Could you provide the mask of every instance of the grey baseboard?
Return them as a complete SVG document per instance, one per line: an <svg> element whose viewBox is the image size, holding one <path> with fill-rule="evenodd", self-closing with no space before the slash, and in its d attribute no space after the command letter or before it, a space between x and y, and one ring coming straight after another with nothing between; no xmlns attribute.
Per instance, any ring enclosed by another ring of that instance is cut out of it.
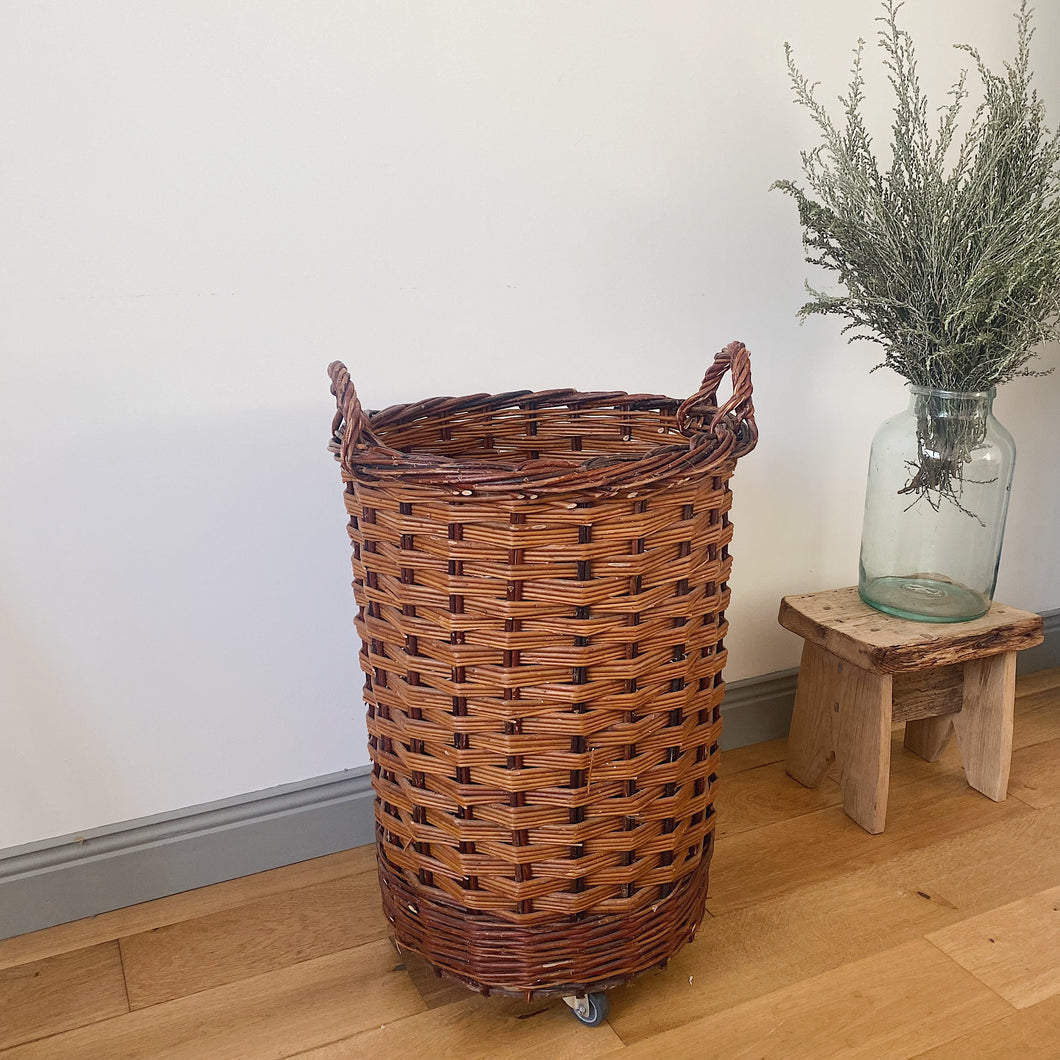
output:
<svg viewBox="0 0 1060 1060"><path fill-rule="evenodd" d="M78 834L0 851L0 939L335 852L374 841L370 772L366 767Z"/></svg>
<svg viewBox="0 0 1060 1060"><path fill-rule="evenodd" d="M721 747L723 751L786 736L789 728L797 680L798 669L790 669L728 684L722 706L723 724Z"/></svg>
<svg viewBox="0 0 1060 1060"><path fill-rule="evenodd" d="M92 831L0 851L0 939L369 843L374 839L369 769L365 767ZM724 703L723 750L785 736L788 731L798 671L788 670L729 684ZM1060 665L1060 610L1045 613L1045 643L1020 654L1018 670L1021 674Z"/></svg>

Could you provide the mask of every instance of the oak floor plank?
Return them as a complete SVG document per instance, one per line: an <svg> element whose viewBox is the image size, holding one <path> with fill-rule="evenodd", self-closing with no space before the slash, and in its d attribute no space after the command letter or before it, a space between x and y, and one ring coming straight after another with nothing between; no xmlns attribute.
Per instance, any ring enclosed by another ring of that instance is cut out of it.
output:
<svg viewBox="0 0 1060 1060"><path fill-rule="evenodd" d="M0 969L120 938L124 936L242 905L257 898L316 883L353 875L368 875L375 881L375 846L364 846L304 862L177 894L31 933L0 940Z"/></svg>
<svg viewBox="0 0 1060 1060"><path fill-rule="evenodd" d="M871 870L896 888L957 911L961 917L973 916L1060 884L1060 806L1007 820L901 855Z"/></svg>
<svg viewBox="0 0 1060 1060"><path fill-rule="evenodd" d="M1060 885L928 934L927 939L1016 1008L1025 1008L1060 994Z"/></svg>
<svg viewBox="0 0 1060 1060"><path fill-rule="evenodd" d="M51 957L0 971L0 1049L88 1024L127 1012L128 1006L118 945L112 942Z"/></svg>
<svg viewBox="0 0 1060 1060"><path fill-rule="evenodd" d="M917 939L929 930L954 922L960 913L863 872L813 885L708 920L701 926L694 942L680 950L665 969L647 972L612 993L610 1022L624 1042L631 1043L653 1038L694 1020L719 1014L734 1006L887 949L901 941Z"/></svg>
<svg viewBox="0 0 1060 1060"><path fill-rule="evenodd" d="M718 772L719 776L725 778L745 770L784 761L786 753L786 738L782 738L723 751L720 757Z"/></svg>
<svg viewBox="0 0 1060 1060"><path fill-rule="evenodd" d="M1056 1060L1060 1038L1060 997L1054 997L1027 1008L1019 1010L980 1029L958 1036L949 1042L919 1054L911 1060Z"/></svg>
<svg viewBox="0 0 1060 1060"><path fill-rule="evenodd" d="M986 1025L1007 1015L1012 1008L978 980L923 939L917 939L874 956L795 983L783 989L634 1043L610 1055L616 1060L657 1060L664 1057L708 1056L713 1060L852 1060L902 1060L950 1039L954 1028Z"/></svg>
<svg viewBox="0 0 1060 1060"><path fill-rule="evenodd" d="M427 961L408 951L401 951L401 959L406 971L428 1008L432 1009L467 1000L469 995L469 987L462 982L437 974L434 969Z"/></svg>
<svg viewBox="0 0 1060 1060"><path fill-rule="evenodd" d="M996 804L970 788L962 775L947 771L891 789L886 830L880 835L869 835L836 806L726 837L716 850L707 909L715 917L801 886L872 863L880 863L912 849L921 848L999 821L1010 821L1034 810L1013 797Z"/></svg>
<svg viewBox="0 0 1060 1060"><path fill-rule="evenodd" d="M1060 739L1035 744L1021 748L1013 753L1008 791L1022 801L1038 809L1060 804L1060 756Z"/></svg>
<svg viewBox="0 0 1060 1060"><path fill-rule="evenodd" d="M1036 693L1020 693L1020 678L1017 682L1016 719L1014 726L1013 745L1015 749L1050 740L1060 739L1060 711L1056 708L1060 697L1060 689L1048 688Z"/></svg>
<svg viewBox="0 0 1060 1060"><path fill-rule="evenodd" d="M720 779L715 803L717 817L716 834L719 839L790 819L796 816L839 804L841 800L839 786L833 778L825 778L817 789L804 787L786 775L783 760L740 771Z"/></svg>
<svg viewBox="0 0 1060 1060"><path fill-rule="evenodd" d="M682 949L665 970L648 972L613 994L610 1021L625 1042L636 1041L847 963L858 960L981 912L1060 883L1060 808L1026 815L903 854L887 862L821 881L705 921L694 943Z"/></svg>
<svg viewBox="0 0 1060 1060"><path fill-rule="evenodd" d="M954 744L935 765L902 750L900 727L892 735L890 813L883 836L867 836L834 803L834 779L813 793L783 775L784 740L722 755L719 828L708 908L714 915L665 970L647 972L612 994L609 1027L581 1028L558 1001L531 1004L472 995L400 958L384 940L372 846L180 895L0 943L0 1060L331 1060L483 1055L491 1058L593 1056L604 1050L619 1060L641 1057L820 1058L971 1060L1023 1056L1056 1060L1060 1003L1056 962L1060 897L1060 708L1060 668L1018 679L1011 796L997 805L967 787ZM128 1012L119 949L124 948L138 1010ZM364 929L378 938L346 948ZM98 1006L100 988L111 1000Z"/></svg>
<svg viewBox="0 0 1060 1060"><path fill-rule="evenodd" d="M1016 685L1017 698L1051 691L1060 690L1060 667L1054 667L1018 676Z"/></svg>
<svg viewBox="0 0 1060 1060"><path fill-rule="evenodd" d="M474 997L425 1014L413 1016L298 1055L297 1060L365 1060L369 1058L457 1058L467 1060L589 1060L622 1047L621 1040L607 1024L592 1029L579 1024L561 1000L543 1001L529 1005L515 999Z"/></svg>
<svg viewBox="0 0 1060 1060"><path fill-rule="evenodd" d="M892 741L890 771L890 784L892 789L918 781L926 781L945 774L951 774L965 778L956 739L952 734L948 744L937 761L930 763L904 746L904 726L900 726L892 735Z"/></svg>
<svg viewBox="0 0 1060 1060"><path fill-rule="evenodd" d="M388 942L375 942L120 1016L1 1052L2 1060L261 1060L286 1057L314 1046L348 1037L362 1030L424 1010L423 1003L403 971L395 971L396 955Z"/></svg>
<svg viewBox="0 0 1060 1060"><path fill-rule="evenodd" d="M313 958L388 937L388 927L376 888L366 887L358 877L346 877L269 896L245 904L120 939L130 1005L135 1010Z"/></svg>

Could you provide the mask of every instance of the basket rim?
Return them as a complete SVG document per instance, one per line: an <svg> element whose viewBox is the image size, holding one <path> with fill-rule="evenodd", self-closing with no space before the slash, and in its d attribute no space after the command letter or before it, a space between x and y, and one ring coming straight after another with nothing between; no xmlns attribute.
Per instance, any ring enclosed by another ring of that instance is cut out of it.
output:
<svg viewBox="0 0 1060 1060"><path fill-rule="evenodd" d="M337 360L328 369L337 403L329 449L340 462L346 480L386 481L401 478L405 483L454 488L457 495L514 490L611 492L662 483L724 469L727 477L737 461L757 445L748 353L742 343L733 342L717 355L698 392L683 401L660 394L632 394L622 391L580 391L575 389L527 390L429 398L368 412L362 408L346 366ZM630 454L617 453L585 459L539 458L516 460L486 460L427 451L407 451L386 446L385 429L414 423L512 409L531 411L558 408L577 411L650 412L671 417L681 444L671 441ZM717 385L727 370L732 372L733 395L725 404L718 404Z"/></svg>
<svg viewBox="0 0 1060 1060"><path fill-rule="evenodd" d="M654 446L629 455L622 454L579 460L565 460L554 457L519 460L484 460L423 451L409 451L363 442L343 448L345 423L337 423L328 448L342 465L345 478L372 482L398 479L424 486L440 486L459 493L510 491L568 492L572 490L606 492L654 485L725 470L730 475L736 461L755 447L758 435L730 412L718 422L713 433L695 429L683 441ZM462 397L442 397L401 404L364 413L372 431L486 409L571 407L673 413L681 405L678 399L661 395L630 395L623 392L519 391L497 395L475 394ZM705 427L718 410L710 405L695 412L694 419Z"/></svg>
<svg viewBox="0 0 1060 1060"><path fill-rule="evenodd" d="M348 462L341 457L341 437L332 440L329 449L341 463L345 478L369 482L396 480L427 486L453 487L451 492L463 494L498 491L564 492L585 490L607 492L675 482L682 484L694 477L725 471L725 478L732 473L736 460L754 448L754 440L747 437L747 432L733 430L728 444L708 434L693 435L692 446L672 444L657 447L629 456L619 455L575 461L542 458L511 462L474 460L437 454L411 453L379 446L358 446L351 450Z"/></svg>

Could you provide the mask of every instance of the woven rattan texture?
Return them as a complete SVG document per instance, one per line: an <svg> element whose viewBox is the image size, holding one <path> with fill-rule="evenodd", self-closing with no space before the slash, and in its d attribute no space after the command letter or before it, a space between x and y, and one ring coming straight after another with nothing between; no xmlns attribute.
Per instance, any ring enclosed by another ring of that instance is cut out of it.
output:
<svg viewBox="0 0 1060 1060"><path fill-rule="evenodd" d="M431 962L437 969L479 991L532 998L609 989L625 982L637 972L665 964L684 944L692 940L703 915L707 891L710 856L709 848L695 871L680 884L665 903L627 915L592 915L569 921L561 919L529 928L432 902L423 903L402 874L390 871L385 859L380 858L380 880L384 911L393 924L397 943Z"/></svg>
<svg viewBox="0 0 1060 1060"><path fill-rule="evenodd" d="M729 476L755 439L746 354L729 346L723 367L747 383L719 413L711 371L692 405L654 396L546 394L440 399L366 416L341 365L331 367L340 407L333 448L342 458L360 636L384 899L398 941L479 988L523 992L627 976L668 958L689 936L702 914L713 829L731 538Z"/></svg>

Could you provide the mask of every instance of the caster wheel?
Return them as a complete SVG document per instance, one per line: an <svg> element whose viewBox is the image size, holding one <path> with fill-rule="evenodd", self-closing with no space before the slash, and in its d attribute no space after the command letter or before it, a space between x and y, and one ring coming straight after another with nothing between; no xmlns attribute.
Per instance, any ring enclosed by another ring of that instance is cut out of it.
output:
<svg viewBox="0 0 1060 1060"><path fill-rule="evenodd" d="M609 1006L606 992L596 992L574 997L564 997L563 999L571 1009L576 1019L585 1025L594 1027L603 1023L607 1018Z"/></svg>

